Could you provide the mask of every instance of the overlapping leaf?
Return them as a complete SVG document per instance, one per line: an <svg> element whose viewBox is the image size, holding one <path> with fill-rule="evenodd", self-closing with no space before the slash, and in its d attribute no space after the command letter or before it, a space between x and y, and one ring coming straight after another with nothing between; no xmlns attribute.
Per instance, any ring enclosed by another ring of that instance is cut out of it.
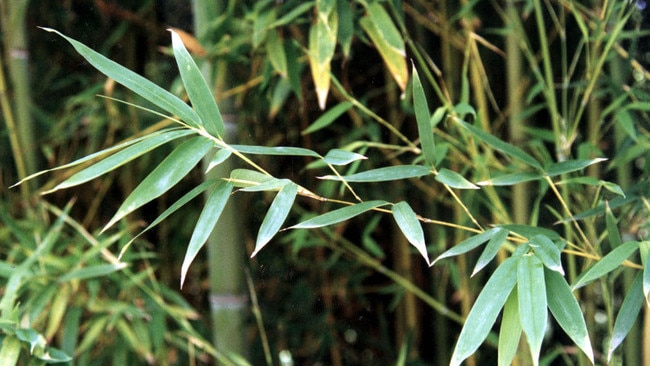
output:
<svg viewBox="0 0 650 366"><path fill-rule="evenodd" d="M535 254L542 262L546 267L564 276L564 271L562 267L561 258L561 250L555 243L545 236L541 235L536 235L530 239L529 243Z"/></svg>
<svg viewBox="0 0 650 366"><path fill-rule="evenodd" d="M419 177L427 175L431 173L430 169L424 166L416 165L398 165L400 166L395 166L379 168L341 177L334 175L328 175L319 178L324 179L340 181L344 180L348 182L373 182L388 181Z"/></svg>
<svg viewBox="0 0 650 366"><path fill-rule="evenodd" d="M471 237L454 246L443 253L436 258L431 264L433 266L437 262L442 259L460 255L465 253L479 246L485 242L489 240L503 229L497 228L493 228L484 232Z"/></svg>
<svg viewBox="0 0 650 366"><path fill-rule="evenodd" d="M460 174L445 168L442 168L435 176L436 181L444 184L452 188L461 189L479 189L479 187L470 182L461 175Z"/></svg>
<svg viewBox="0 0 650 366"><path fill-rule="evenodd" d="M517 274L517 283L520 320L521 324L530 348L534 365L538 364L539 357L547 323L547 308L546 287L544 279L543 264L535 255L525 255L518 261Z"/></svg>
<svg viewBox="0 0 650 366"><path fill-rule="evenodd" d="M642 273L638 273L631 285L627 290L625 298L622 303L614 325L610 341L608 352L608 360L611 360L613 353L624 340L637 320L640 311L644 303L642 283Z"/></svg>
<svg viewBox="0 0 650 366"><path fill-rule="evenodd" d="M471 275L473 276L486 266L495 257L502 245L505 241L508 235L508 231L501 228L496 228L498 231L491 237L476 264Z"/></svg>
<svg viewBox="0 0 650 366"><path fill-rule="evenodd" d="M498 366L510 366L517 352L521 336L522 330L520 319L518 300L518 294L517 287L514 287L505 304L503 310L499 334L498 353Z"/></svg>
<svg viewBox="0 0 650 366"><path fill-rule="evenodd" d="M418 251L426 261L428 265L430 262L428 255L423 231L420 223L415 213L407 202L402 201L392 206L392 214L398 226L407 239Z"/></svg>
<svg viewBox="0 0 650 366"><path fill-rule="evenodd" d="M295 183L289 182L281 188L269 208L260 227L256 241L256 245L251 257L255 256L272 238L280 229L287 217L290 211L298 191L298 187Z"/></svg>

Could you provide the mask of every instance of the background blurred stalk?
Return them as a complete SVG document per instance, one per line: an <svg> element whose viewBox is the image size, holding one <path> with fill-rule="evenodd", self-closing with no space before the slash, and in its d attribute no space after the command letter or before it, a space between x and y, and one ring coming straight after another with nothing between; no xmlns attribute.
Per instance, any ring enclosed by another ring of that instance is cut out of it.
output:
<svg viewBox="0 0 650 366"><path fill-rule="evenodd" d="M247 299L244 277L244 247L241 236L241 220L236 219L237 215L235 198L231 198L208 241L208 264L210 288L209 294L211 310L213 339L216 349L227 354L239 355L247 359L247 346L245 336L245 323ZM194 18L195 34L203 44L208 44L210 27L217 18L226 12L228 4L223 0L192 0ZM227 61L219 60L214 63L204 60L202 67L205 79L214 82L212 86L216 97L228 88ZM232 144L236 134L236 126L234 120L232 103L223 99L219 104L226 129L226 140ZM210 177L226 177L233 168L230 159L211 170ZM210 162L206 159L205 164Z"/></svg>
<svg viewBox="0 0 650 366"><path fill-rule="evenodd" d="M8 87L3 74L0 82L3 87L1 91L3 100L2 105L3 113L11 138L12 152L17 168L18 178L21 179L38 169L37 156L35 152L34 133L36 129L32 124L30 109L31 104L30 95L30 85L28 73L29 63L27 37L25 30L25 17L28 4L28 0L0 0L1 18L4 48L5 55L0 61L5 60L10 83ZM35 179L21 185L23 198L27 199L37 183ZM13 109L9 109L7 90L12 89L13 99Z"/></svg>

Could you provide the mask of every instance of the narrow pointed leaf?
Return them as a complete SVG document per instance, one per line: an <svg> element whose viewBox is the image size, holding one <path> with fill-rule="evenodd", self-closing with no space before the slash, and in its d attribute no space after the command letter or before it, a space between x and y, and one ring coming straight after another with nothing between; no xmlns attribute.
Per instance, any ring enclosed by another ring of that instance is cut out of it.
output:
<svg viewBox="0 0 650 366"><path fill-rule="evenodd" d="M543 178L543 175L539 173L527 172L519 173L506 174L494 177L485 181L475 183L480 186L508 186L520 183L536 180Z"/></svg>
<svg viewBox="0 0 650 366"><path fill-rule="evenodd" d="M232 155L232 151L227 149L219 149L214 155L211 159L206 169L206 173L210 172L213 168L219 165L225 161Z"/></svg>
<svg viewBox="0 0 650 366"><path fill-rule="evenodd" d="M518 295L517 288L514 287L507 300L504 306L499 334L498 353L498 366L510 366L519 346L522 330L518 306Z"/></svg>
<svg viewBox="0 0 650 366"><path fill-rule="evenodd" d="M432 125L430 124L431 115L426 98L417 70L413 64L413 80L412 84L413 92L413 101L421 148L426 162L431 167L435 166L436 159L434 138Z"/></svg>
<svg viewBox="0 0 650 366"><path fill-rule="evenodd" d="M43 28L44 30L58 34L69 42L88 62L105 75L168 112L179 117L185 122L190 125L196 127L200 127L200 120L197 114L193 109L180 99L166 90L160 87L143 77L107 58L74 39L70 38L55 30L48 28Z"/></svg>
<svg viewBox="0 0 650 366"><path fill-rule="evenodd" d="M490 134L489 134L477 127L460 120L456 121L468 130L476 137L480 139L493 148L511 157L521 161L532 167L542 170L544 169L537 160L522 150Z"/></svg>
<svg viewBox="0 0 650 366"><path fill-rule="evenodd" d="M269 181L277 179L271 176L261 173L260 172L248 169L235 169L231 172L230 177L233 181L234 187L248 187L253 186Z"/></svg>
<svg viewBox="0 0 650 366"><path fill-rule="evenodd" d="M638 242L633 241L629 241L616 248L609 253L581 275L572 287L573 290L577 289L585 285L594 280L604 276L615 269L619 267L621 263L625 260L637 250L639 246Z"/></svg>
<svg viewBox="0 0 650 366"><path fill-rule="evenodd" d="M518 261L517 276L518 300L521 325L529 345L534 365L538 365L539 357L547 323L547 305L546 288L544 278L543 264L535 255L525 255Z"/></svg>
<svg viewBox="0 0 650 366"><path fill-rule="evenodd" d="M564 276L564 271L562 267L561 258L561 250L555 243L545 236L541 235L536 235L530 239L529 243L535 254L542 262L546 267Z"/></svg>
<svg viewBox="0 0 650 366"><path fill-rule="evenodd" d="M270 147L250 145L230 145L230 148L244 154L265 155L293 156L308 156L318 158L322 157L319 154L311 150L305 148L293 147L284 147L280 146L274 147Z"/></svg>
<svg viewBox="0 0 650 366"><path fill-rule="evenodd" d="M95 265L74 270L65 274L57 279L60 282L64 282L74 280L83 280L91 278L105 276L109 274L123 269L127 267L127 263L119 263L115 264L107 264Z"/></svg>
<svg viewBox="0 0 650 366"><path fill-rule="evenodd" d="M205 204L194 229L189 243L186 252L181 269L181 276L180 285L182 289L190 265L200 250L205 244L213 230L229 198L233 188L232 182L220 181L209 194L206 200Z"/></svg>
<svg viewBox="0 0 650 366"><path fill-rule="evenodd" d="M334 107L330 108L321 116L317 119L300 134L305 135L315 132L328 126L333 123L336 119L349 110L353 106L353 102L345 101L340 103Z"/></svg>
<svg viewBox="0 0 650 366"><path fill-rule="evenodd" d="M479 246L489 240L497 234L501 229L499 228L493 228L484 232L471 237L454 246L443 253L436 258L431 264L432 266L438 261L442 259L451 257L463 254L470 251L475 248Z"/></svg>
<svg viewBox="0 0 650 366"><path fill-rule="evenodd" d="M335 175L329 175L318 178L339 181L344 180L348 182L374 182L398 180L410 178L415 178L431 174L430 169L424 166L418 165L401 165L399 166L395 166L379 168L366 171L350 175L344 176L342 178Z"/></svg>
<svg viewBox="0 0 650 366"><path fill-rule="evenodd" d="M331 77L330 71L331 67L331 62L336 46L338 23L338 13L334 10L334 2L327 0L319 0L316 2L317 8L317 16L315 22L311 27L309 33L309 58L312 75L318 98L319 105L321 109L325 109L326 100L329 92Z"/></svg>
<svg viewBox="0 0 650 366"><path fill-rule="evenodd" d="M291 227L289 229L309 229L322 227L336 224L350 219L375 208L389 204L388 202L380 200L373 201L368 201L338 209L312 218Z"/></svg>
<svg viewBox="0 0 650 366"><path fill-rule="evenodd" d="M164 144L181 137L195 133L190 130L174 130L161 134L153 135L134 144L129 146L118 152L76 173L44 194L71 187L84 183L111 171Z"/></svg>
<svg viewBox="0 0 650 366"><path fill-rule="evenodd" d="M427 262L427 264L430 264L425 241L424 233L416 214L407 202L402 201L392 206L392 214L398 226L411 245L413 245Z"/></svg>
<svg viewBox="0 0 650 366"><path fill-rule="evenodd" d="M283 41L277 31L271 30L267 33L266 46L266 51L270 62L274 69L281 77L286 78L287 76L287 61Z"/></svg>
<svg viewBox="0 0 650 366"><path fill-rule="evenodd" d="M499 250L501 246L506 239L508 235L508 231L501 228L495 228L498 230L494 235L489 241L478 260L472 273L471 276L473 276L486 266L495 257Z"/></svg>
<svg viewBox="0 0 650 366"><path fill-rule="evenodd" d="M452 356L450 366L459 366L463 361L474 353L485 339L493 326L500 311L503 307L517 280L517 263L519 259L512 257L505 260L494 272L483 288L472 308L469 313L461 332Z"/></svg>
<svg viewBox="0 0 650 366"><path fill-rule="evenodd" d="M251 257L253 257L265 246L280 229L287 217L295 200L298 190L298 186L293 183L287 184L279 191L271 205L262 223L257 236L256 245Z"/></svg>
<svg viewBox="0 0 650 366"><path fill-rule="evenodd" d="M587 356L593 364L594 362L594 355L586 324L578 302L565 279L556 271L545 269L544 274L546 285L546 294L549 310L557 322L564 331L571 339Z"/></svg>
<svg viewBox="0 0 650 366"><path fill-rule="evenodd" d="M359 23L379 52L386 66L402 91L406 90L408 78L408 71L405 57L406 55L404 42L399 31L381 3L377 2L372 2L366 8L368 14L364 17L360 19Z"/></svg>
<svg viewBox="0 0 650 366"><path fill-rule="evenodd" d="M569 160L553 164L546 169L546 174L551 177L572 172L576 171L581 170L591 165L602 162L608 160L604 158L595 158L597 159L583 160Z"/></svg>
<svg viewBox="0 0 650 366"><path fill-rule="evenodd" d="M642 274L640 271L635 278L632 284L628 289L616 319L613 331L611 337L608 352L608 361L611 360L612 354L624 340L637 320L640 311L644 302L642 283Z"/></svg>
<svg viewBox="0 0 650 366"><path fill-rule="evenodd" d="M607 237L608 237L611 248L614 249L622 244L622 239L617 225L618 225L617 221L610 207L608 202L605 202L606 212L605 218L606 218Z"/></svg>
<svg viewBox="0 0 650 366"><path fill-rule="evenodd" d="M444 184L452 188L461 189L478 189L480 188L467 180L461 175L455 172L445 168L442 168L435 177L436 181Z"/></svg>
<svg viewBox="0 0 650 366"><path fill-rule="evenodd" d="M125 216L147 203L163 194L181 180L209 151L213 146L212 141L203 137L197 136L185 142L179 146L152 171L134 190L125 200L116 213L103 230L103 232Z"/></svg>
<svg viewBox="0 0 650 366"><path fill-rule="evenodd" d="M288 179L280 179L272 178L272 179L262 182L258 184L243 188L241 191L249 192L272 191L280 191L283 187L292 182Z"/></svg>
<svg viewBox="0 0 650 366"><path fill-rule="evenodd" d="M327 164L336 165L346 165L359 160L364 160L368 158L363 155L349 151L342 150L338 149L331 149L326 155L323 159Z"/></svg>

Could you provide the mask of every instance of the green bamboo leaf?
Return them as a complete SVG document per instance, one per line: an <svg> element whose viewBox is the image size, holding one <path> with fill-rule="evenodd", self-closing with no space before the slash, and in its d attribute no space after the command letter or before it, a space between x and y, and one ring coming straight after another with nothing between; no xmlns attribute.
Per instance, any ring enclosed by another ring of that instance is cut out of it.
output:
<svg viewBox="0 0 650 366"><path fill-rule="evenodd" d="M413 80L412 84L413 94L413 101L416 119L422 152L426 162L431 167L435 166L436 158L435 152L436 154L433 131L431 123L430 124L431 115L423 88L415 65L412 66L413 74Z"/></svg>
<svg viewBox="0 0 650 366"><path fill-rule="evenodd" d="M231 171L230 178L232 180L235 187L248 187L253 186L275 179L274 177L253 170L247 169L235 169Z"/></svg>
<svg viewBox="0 0 650 366"><path fill-rule="evenodd" d="M617 225L617 221L608 203L609 202L605 202L606 212L606 221L607 235L611 248L613 249L621 245L622 241L620 233Z"/></svg>
<svg viewBox="0 0 650 366"><path fill-rule="evenodd" d="M256 241L256 245L251 257L254 257L275 235L280 229L287 217L296 198L298 190L298 186L293 183L288 183L279 191L272 203L260 227Z"/></svg>
<svg viewBox="0 0 650 366"><path fill-rule="evenodd" d="M106 230L122 218L138 208L163 194L187 175L190 171L210 150L213 146L213 142L205 137L197 136L183 143L174 150L144 179L124 201L114 216L104 228L102 232Z"/></svg>
<svg viewBox="0 0 650 366"><path fill-rule="evenodd" d="M47 31L56 33L68 41L77 51L83 57L100 72L166 111L181 118L183 121L192 126L197 127L201 125L199 117L193 109L180 99L166 90L160 87L143 77L107 58L79 42L62 34L54 29L46 28L41 28Z"/></svg>
<svg viewBox="0 0 650 366"><path fill-rule="evenodd" d="M479 246L493 237L502 229L499 228L493 228L477 235L471 237L452 247L437 257L430 265L432 266L437 262L442 259L460 255L465 253Z"/></svg>
<svg viewBox="0 0 650 366"><path fill-rule="evenodd" d="M188 271L191 264L200 250L205 244L213 230L229 198L234 185L230 182L220 181L208 195L205 204L194 229L189 243L186 252L181 269L181 275L180 286L182 287Z"/></svg>
<svg viewBox="0 0 650 366"><path fill-rule="evenodd" d="M333 123L336 119L349 110L353 106L353 102L346 101L340 103L334 107L329 109L321 116L317 119L300 134L305 135L315 132L328 126Z"/></svg>
<svg viewBox="0 0 650 366"><path fill-rule="evenodd" d="M518 261L517 274L517 280L519 311L521 324L530 348L534 365L538 365L540 352L547 324L547 305L546 288L544 278L543 264L535 255L525 255Z"/></svg>
<svg viewBox="0 0 650 366"><path fill-rule="evenodd" d="M402 201L392 206L392 214L398 226L411 245L415 247L430 266L430 262L427 251L424 234L420 223L416 214L407 202Z"/></svg>
<svg viewBox="0 0 650 366"><path fill-rule="evenodd" d="M522 150L482 130L477 127L460 120L456 120L459 124L471 132L476 137L483 141L495 149L511 157L519 160L541 171L544 169L537 160Z"/></svg>
<svg viewBox="0 0 650 366"><path fill-rule="evenodd" d="M330 0L316 0L317 12L317 16L315 22L311 27L309 33L309 58L312 76L317 94L320 108L325 109L326 100L329 92L331 79L331 62L335 49L337 41L338 17L338 13L333 11L335 3Z"/></svg>
<svg viewBox="0 0 650 366"><path fill-rule="evenodd" d="M546 174L551 177L572 172L576 171L581 170L591 165L602 162L608 160L604 158L595 158L597 159L583 160L568 160L553 164L546 169Z"/></svg>
<svg viewBox="0 0 650 366"><path fill-rule="evenodd" d="M313 9L314 1L307 1L303 2L301 1L300 5L296 6L290 11L273 22L267 25L266 28L270 29L286 25L290 23L297 18L303 14Z"/></svg>
<svg viewBox="0 0 650 366"><path fill-rule="evenodd" d="M337 39L341 47L344 59L348 59L350 52L354 30L354 3L352 3L347 0L337 0L337 11L339 18L339 24L338 28Z"/></svg>
<svg viewBox="0 0 650 366"><path fill-rule="evenodd" d="M341 177L334 175L330 175L319 177L321 179L340 181L343 180L349 182L373 182L388 181L419 177L427 175L431 173L430 169L424 166L416 165L402 165L398 166L394 166L374 169L354 174Z"/></svg>
<svg viewBox="0 0 650 366"><path fill-rule="evenodd" d="M587 356L591 361L593 365L594 361L594 356L586 324L578 302L565 279L556 271L545 269L544 276L546 283L546 294L549 310L560 326L573 341Z"/></svg>
<svg viewBox="0 0 650 366"><path fill-rule="evenodd" d="M509 231L497 227L497 232L491 237L489 241L478 260L471 275L473 276L486 266L495 257L502 245L505 241L508 235Z"/></svg>
<svg viewBox="0 0 650 366"><path fill-rule="evenodd" d="M164 144L174 140L195 133L191 130L179 130L175 129L167 132L148 136L148 138L143 139L104 159L76 173L50 190L42 193L45 194L72 187L89 181L111 171Z"/></svg>
<svg viewBox="0 0 650 366"><path fill-rule="evenodd" d="M258 184L246 187L241 189L241 191L249 192L272 191L280 191L283 187L292 182L288 179L282 179L272 178L272 179L262 182Z"/></svg>
<svg viewBox="0 0 650 366"><path fill-rule="evenodd" d="M520 319L518 304L518 296L517 287L514 287L511 292L504 306L502 316L499 334L498 353L498 366L507 366L511 365L518 348L521 336L522 330Z"/></svg>
<svg viewBox="0 0 650 366"><path fill-rule="evenodd" d="M548 229L540 227L528 225L508 224L499 226L507 230L518 234L524 237L529 239L537 235L541 235L546 237L552 240L562 240L561 236L555 231Z"/></svg>
<svg viewBox="0 0 650 366"><path fill-rule="evenodd" d="M642 261L643 267L643 290L644 298L648 306L650 306L650 241L641 241L640 244L640 253Z"/></svg>
<svg viewBox="0 0 650 366"><path fill-rule="evenodd" d="M608 352L608 361L610 361L613 353L623 341L637 320L640 311L644 302L642 283L642 274L640 271L627 291L625 298L622 303L612 332Z"/></svg>
<svg viewBox="0 0 650 366"><path fill-rule="evenodd" d="M537 256L548 269L555 271L564 276L564 271L562 267L561 258L561 249L551 240L545 236L541 235L537 235L529 239L529 244Z"/></svg>
<svg viewBox="0 0 650 366"><path fill-rule="evenodd" d="M585 285L594 280L604 276L613 270L619 267L621 263L636 251L639 247L639 243L634 241L629 241L614 249L604 257L599 260L596 264L580 275L577 281L572 287L573 290L577 289Z"/></svg>
<svg viewBox="0 0 650 366"><path fill-rule="evenodd" d="M250 145L230 145L230 148L241 153L247 154L262 155L269 155L292 156L307 156L311 157L320 158L321 156L315 152L311 150L305 148L293 147L281 147L283 146L270 147Z"/></svg>
<svg viewBox="0 0 650 366"><path fill-rule="evenodd" d="M364 160L368 158L363 155L349 151L338 149L331 149L326 155L323 159L325 163L333 165L346 165L359 160Z"/></svg>
<svg viewBox="0 0 650 366"><path fill-rule="evenodd" d="M253 14L253 25L252 44L254 49L257 49L264 41L268 32L272 27L271 26L276 22L277 12L275 7L267 8L268 2L256 2L255 11Z"/></svg>
<svg viewBox="0 0 650 366"><path fill-rule="evenodd" d="M207 168L206 169L206 174L212 170L215 167L219 165L228 159L232 154L232 150L224 149L219 149L210 160L210 161Z"/></svg>
<svg viewBox="0 0 650 366"><path fill-rule="evenodd" d="M119 271L127 267L127 263L118 263L116 264L107 264L95 265L82 268L71 271L60 277L58 279L59 282L65 282L75 280L84 280L92 278L105 276L111 273Z"/></svg>
<svg viewBox="0 0 650 366"><path fill-rule="evenodd" d="M274 69L281 77L286 78L288 73L287 62L283 41L277 31L270 30L267 34L266 44L266 51L270 62Z"/></svg>
<svg viewBox="0 0 650 366"><path fill-rule="evenodd" d="M185 47L179 35L171 29L172 39L172 45L175 57L185 89L195 111L207 132L222 139L225 134L225 127L219 110L209 86L203 77L201 72Z"/></svg>
<svg viewBox="0 0 650 366"><path fill-rule="evenodd" d="M522 172L518 173L504 174L489 179L485 181L475 183L479 186L508 186L520 183L536 180L543 178L543 175L539 173L527 172Z"/></svg>
<svg viewBox="0 0 650 366"><path fill-rule="evenodd" d="M399 31L381 3L377 2L372 2L366 7L367 13L366 17L361 18L359 22L362 28L367 34L379 52L386 66L402 91L406 90L408 78L408 71L405 59L406 55L404 42Z"/></svg>
<svg viewBox="0 0 650 366"><path fill-rule="evenodd" d="M483 288L472 308L469 313L461 332L451 359L450 366L459 366L463 361L474 353L485 339L489 333L500 311L514 287L517 279L517 265L519 258L511 257L503 262L494 272Z"/></svg>
<svg viewBox="0 0 650 366"><path fill-rule="evenodd" d="M442 168L435 176L436 181L444 184L450 187L458 189L478 189L480 188L467 180L460 174L445 168Z"/></svg>
<svg viewBox="0 0 650 366"><path fill-rule="evenodd" d="M373 201L368 201L345 207L317 216L290 227L289 229L309 229L322 227L336 224L350 219L375 208L389 204L388 202L381 200L377 200Z"/></svg>

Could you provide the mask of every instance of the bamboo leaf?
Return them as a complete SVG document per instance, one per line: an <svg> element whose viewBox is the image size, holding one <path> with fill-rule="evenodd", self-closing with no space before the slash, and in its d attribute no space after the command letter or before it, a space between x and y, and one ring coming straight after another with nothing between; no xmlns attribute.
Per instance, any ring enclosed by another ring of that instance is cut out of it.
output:
<svg viewBox="0 0 650 366"><path fill-rule="evenodd" d="M249 192L272 191L280 191L283 187L292 182L288 179L282 179L272 178L272 179L262 182L258 184L246 187L241 189L241 191Z"/></svg>
<svg viewBox="0 0 650 366"><path fill-rule="evenodd" d="M41 28L47 31L56 33L68 41L88 62L105 75L168 112L179 117L188 124L194 127L198 127L201 125L199 117L193 109L180 99L166 90L160 87L143 77L107 58L79 42L62 34L54 29L46 28Z"/></svg>
<svg viewBox="0 0 650 366"><path fill-rule="evenodd" d="M366 7L367 13L366 17L361 18L359 22L362 28L367 34L379 52L387 68L402 91L406 90L408 78L408 71L405 59L406 55L404 42L399 31L381 3L377 2L372 2Z"/></svg>
<svg viewBox="0 0 650 366"><path fill-rule="evenodd" d="M286 78L288 73L287 62L283 41L277 31L270 30L267 34L266 46L266 50L269 60L271 64L275 70L281 77Z"/></svg>
<svg viewBox="0 0 650 366"><path fill-rule="evenodd" d="M334 175L330 175L319 177L321 179L340 181L343 180L349 182L373 182L388 181L419 177L427 175L431 173L430 169L424 166L416 165L401 165L399 166L395 166L379 168L341 177Z"/></svg>
<svg viewBox="0 0 650 366"><path fill-rule="evenodd" d="M454 246L443 253L436 258L431 264L432 267L437 261L442 259L463 254L479 246L493 237L502 229L499 228L493 228L484 232L469 238Z"/></svg>
<svg viewBox="0 0 650 366"><path fill-rule="evenodd" d="M521 325L529 345L534 365L538 365L541 348L547 323L547 304L546 289L542 262L535 255L525 255L518 261L517 276L518 300Z"/></svg>
<svg viewBox="0 0 650 366"><path fill-rule="evenodd" d="M436 181L444 184L450 187L458 189L478 189L480 188L467 180L461 175L455 172L445 168L442 168L435 176Z"/></svg>
<svg viewBox="0 0 650 366"><path fill-rule="evenodd" d="M309 229L322 227L336 224L345 221L375 208L389 204L388 202L380 200L373 201L368 201L345 207L317 216L290 227L289 229Z"/></svg>
<svg viewBox="0 0 650 366"><path fill-rule="evenodd" d="M201 72L185 47L179 35L171 29L172 45L175 57L185 89L194 109L206 131L212 135L222 139L225 134L225 129L222 117L209 86L203 77Z"/></svg>
<svg viewBox="0 0 650 366"><path fill-rule="evenodd" d="M71 271L62 276L57 279L60 282L65 282L73 280L84 280L92 278L105 276L109 274L114 272L119 271L127 267L127 263L119 263L115 264L107 264L95 265L82 268Z"/></svg>
<svg viewBox="0 0 650 366"><path fill-rule="evenodd" d="M335 165L346 165L351 163L355 161L368 159L363 155L356 153L344 150L338 149L331 149L322 160L328 164Z"/></svg>
<svg viewBox="0 0 650 366"><path fill-rule="evenodd" d="M247 169L235 169L231 171L230 178L232 180L235 187L248 187L253 186L275 179L274 177L253 170Z"/></svg>
<svg viewBox="0 0 650 366"><path fill-rule="evenodd" d="M411 245L415 247L430 266L430 262L427 251L424 234L420 223L416 214L407 202L402 201L392 206L392 214L398 226Z"/></svg>
<svg viewBox="0 0 650 366"><path fill-rule="evenodd" d="M518 173L504 174L489 179L485 181L475 183L480 186L508 186L520 183L541 179L543 175L539 173L527 172L522 172Z"/></svg>
<svg viewBox="0 0 650 366"><path fill-rule="evenodd" d="M504 306L502 316L499 334L498 353L498 366L507 366L511 365L518 348L521 336L522 330L520 319L518 304L518 295L517 288L514 286Z"/></svg>
<svg viewBox="0 0 650 366"><path fill-rule="evenodd" d="M621 245L622 241L620 233L617 225L617 221L608 203L609 202L605 202L606 212L605 218L606 218L607 237L608 237L611 248L613 249Z"/></svg>
<svg viewBox="0 0 650 366"><path fill-rule="evenodd" d="M572 172L576 171L581 170L591 165L602 162L608 160L604 158L595 158L597 159L583 160L568 160L553 164L546 169L546 174L551 177Z"/></svg>
<svg viewBox="0 0 650 366"><path fill-rule="evenodd" d="M293 147L281 147L283 146L270 147L250 145L230 145L230 148L241 153L247 154L262 155L294 156L307 156L311 157L320 158L321 156L315 152L311 150L305 148Z"/></svg>
<svg viewBox="0 0 650 366"><path fill-rule="evenodd" d="M471 132L474 136L478 138L495 149L511 157L521 161L532 167L542 170L544 169L537 160L522 150L492 135L485 132L477 127L460 120L456 120L459 124Z"/></svg>
<svg viewBox="0 0 650 366"><path fill-rule="evenodd" d="M560 326L571 339L587 356L593 364L594 362L594 356L586 324L578 302L565 279L557 271L545 270L544 275L546 283L546 294L549 310Z"/></svg>
<svg viewBox="0 0 650 366"><path fill-rule="evenodd" d="M645 301L648 306L650 306L650 241L641 241L640 244L640 253L642 261L643 267L643 292Z"/></svg>
<svg viewBox="0 0 650 366"><path fill-rule="evenodd" d="M315 86L320 108L325 109L326 100L329 92L331 77L330 71L331 67L331 61L335 50L338 25L338 13L333 11L335 3L329 0L316 0L317 12L316 22L311 27L309 33L309 58L312 76Z"/></svg>
<svg viewBox="0 0 650 366"><path fill-rule="evenodd" d="M353 106L353 102L345 101L340 103L334 107L330 108L321 116L317 119L300 134L305 135L315 132L328 126L333 123L336 119L349 110Z"/></svg>
<svg viewBox="0 0 650 366"><path fill-rule="evenodd" d="M205 244L213 230L232 192L233 186L231 182L220 181L209 194L206 200L205 204L194 229L189 243L186 252L181 269L181 276L180 285L182 289L190 265L200 250Z"/></svg>
<svg viewBox="0 0 650 366"><path fill-rule="evenodd" d="M519 258L511 257L503 262L494 272L483 288L472 308L469 313L461 332L452 356L450 366L458 366L468 357L472 355L486 338L495 322L500 311L514 287L517 280L517 265Z"/></svg>
<svg viewBox="0 0 650 366"><path fill-rule="evenodd" d="M473 276L486 266L495 257L502 245L505 241L508 235L508 231L501 228L496 228L497 232L491 237L489 241L478 260L471 275Z"/></svg>
<svg viewBox="0 0 650 366"><path fill-rule="evenodd" d="M207 168L206 169L206 174L212 170L212 169L225 161L232 155L232 151L227 149L219 149L210 160L210 161Z"/></svg>
<svg viewBox="0 0 650 366"><path fill-rule="evenodd" d="M537 235L529 239L529 244L535 253L535 254L542 262L549 269L557 272L562 275L564 275L564 271L562 267L561 258L561 249L551 240L545 236L541 235Z"/></svg>
<svg viewBox="0 0 650 366"><path fill-rule="evenodd" d="M195 133L190 130L172 130L164 133L147 136L148 137L136 143L131 145L116 153L76 173L52 189L45 192L43 194L51 193L55 191L72 187L89 181L111 171L164 144L174 140Z"/></svg>
<svg viewBox="0 0 650 366"><path fill-rule="evenodd" d="M413 80L412 84L413 94L413 102L422 151L427 165L434 167L436 162L435 149L435 144L432 125L430 124L431 115L426 98L417 70L413 64Z"/></svg>
<svg viewBox="0 0 650 366"><path fill-rule="evenodd" d="M630 286L627 290L625 298L622 303L614 325L610 341L608 352L608 361L610 361L613 353L623 341L633 326L637 319L640 311L644 302L642 285L642 273L639 272Z"/></svg>
<svg viewBox="0 0 650 366"><path fill-rule="evenodd" d="M573 290L577 289L585 285L594 280L604 276L613 270L619 267L621 263L625 260L637 250L639 246L639 243L634 241L629 241L614 249L581 275L572 287Z"/></svg>
<svg viewBox="0 0 650 366"><path fill-rule="evenodd" d="M209 151L213 146L212 141L203 137L197 136L185 142L179 146L152 171L134 190L124 201L114 216L104 228L102 232L106 230L122 218L138 208L163 194L187 175L190 171Z"/></svg>
<svg viewBox="0 0 650 366"><path fill-rule="evenodd" d="M257 236L256 245L251 257L253 257L265 246L280 229L287 217L290 211L298 192L298 186L293 183L288 183L279 191L271 205L262 223Z"/></svg>

